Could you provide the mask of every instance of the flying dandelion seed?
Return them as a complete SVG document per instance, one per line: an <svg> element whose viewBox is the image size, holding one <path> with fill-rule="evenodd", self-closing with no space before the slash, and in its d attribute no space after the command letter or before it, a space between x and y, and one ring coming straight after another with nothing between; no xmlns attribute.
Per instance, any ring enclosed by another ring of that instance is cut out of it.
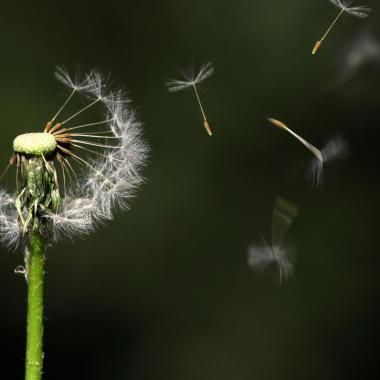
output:
<svg viewBox="0 0 380 380"><path fill-rule="evenodd" d="M348 146L346 142L340 137L336 137L330 140L321 150L317 148L304 139L293 131L282 122L276 119L272 118L268 118L268 121L275 126L279 128L283 129L293 136L307 148L314 156L310 164L309 168L307 172L307 177L311 180L313 185L317 186L317 187L321 185L323 180L323 168L325 163L344 157L348 151Z"/></svg>
<svg viewBox="0 0 380 380"><path fill-rule="evenodd" d="M141 137L141 126L122 91L108 92L106 82L100 73L93 71L79 81L73 80L63 68L57 68L56 78L71 90L70 95L42 132L25 133L16 137L13 143L14 152L9 163L16 166L16 194L10 195L3 190L0 191L0 239L8 245L15 245L32 231L38 231L54 240L66 236L70 238L76 235L88 234L100 223L108 219L112 219L115 209L128 207L128 200L133 196L136 189L143 181L141 170L145 164L148 150ZM95 106L101 104L105 117L100 121L70 126L76 117ZM85 95L89 102L86 106L61 121L57 121L76 92ZM82 167L78 173L76 166Z"/></svg>
<svg viewBox="0 0 380 380"><path fill-rule="evenodd" d="M288 248L285 248L285 240L290 227L298 213L298 207L290 202L278 196L275 201L272 217L272 242L271 246L266 243L264 239L264 245L253 245L249 247L248 254L248 263L251 268L256 271L262 271L274 263L278 270L279 279L280 283L287 280L293 273L293 265L291 262L291 255Z"/></svg>
<svg viewBox="0 0 380 380"><path fill-rule="evenodd" d="M333 21L323 36L315 44L312 50L312 54L315 55L321 46L321 45L333 28L337 22L344 13L360 18L367 18L371 11L371 8L364 6L351 6L355 0L329 0L331 3L340 9L340 11L337 16Z"/></svg>
<svg viewBox="0 0 380 380"><path fill-rule="evenodd" d="M179 80L171 80L167 81L165 85L170 92L176 92L192 87L194 91L196 98L198 104L204 121L203 125L209 135L212 136L212 131L210 126L207 120L203 106L199 96L198 91L196 86L211 76L214 72L214 68L211 62L208 62L201 67L199 71L196 75L193 70L188 74L182 73L183 79Z"/></svg>

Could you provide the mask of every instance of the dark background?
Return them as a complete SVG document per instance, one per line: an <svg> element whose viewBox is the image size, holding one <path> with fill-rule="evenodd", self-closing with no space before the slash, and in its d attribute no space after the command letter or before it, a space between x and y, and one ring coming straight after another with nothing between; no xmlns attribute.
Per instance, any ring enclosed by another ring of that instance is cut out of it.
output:
<svg viewBox="0 0 380 380"><path fill-rule="evenodd" d="M45 379L150 380L342 379L379 378L379 233L378 196L380 76L377 63L364 64L341 83L341 75L347 68L346 51L364 33L380 34L379 8L366 21L344 15L316 57L311 57L311 48L338 11L326 0L249 0L69 1L2 2L0 9L1 68L0 72L1 158L4 167L10 155L13 138L20 133L39 131L63 101L62 87L52 77L56 64L110 72L115 83L127 87L145 127L146 136L152 150L145 183L129 210L86 239L58 244L48 251L46 294ZM0 379L23 379L24 366L26 282L12 271L23 262L22 251L10 252L1 247L0 264L0 338L1 344ZM273 201L278 194L299 205L300 212L288 235L297 252L294 277L280 287L271 271L259 277L248 268L247 245L269 236ZM350 143L350 157L326 167L325 187L313 190L303 176L311 154L285 133L267 123L266 116L276 116L319 147L338 132ZM217 71L199 89L215 134L211 139L205 134L192 92L169 94L164 87L164 81L176 75L176 68L212 60ZM1 185L14 188L12 174ZM378 8L378 2L367 0L368 5Z"/></svg>

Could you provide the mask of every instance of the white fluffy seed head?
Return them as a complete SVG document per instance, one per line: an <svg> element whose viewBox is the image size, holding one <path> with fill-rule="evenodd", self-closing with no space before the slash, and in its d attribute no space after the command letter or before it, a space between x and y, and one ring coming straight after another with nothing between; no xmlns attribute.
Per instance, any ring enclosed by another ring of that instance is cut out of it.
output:
<svg viewBox="0 0 380 380"><path fill-rule="evenodd" d="M96 156L85 150L74 149L74 153L84 161L79 161L72 156L68 155L65 160L81 164L80 172L70 181L66 178L65 190L61 189L63 196L59 210L55 212L46 208L40 217L46 221L44 230L51 240L56 241L62 238L73 238L91 233L100 224L113 218L116 211L120 209L128 209L130 199L134 196L138 186L143 183L142 170L147 163L148 148L142 137L142 125L137 119L135 111L129 106L130 101L126 98L123 91L109 91L104 77L98 71L93 71L81 78L74 79L62 68L58 68L55 75L58 80L75 92L81 93L90 99L98 99L97 103L101 104L106 122L100 124L106 133L106 143L101 145L102 149L96 149ZM4 191L0 189L0 240L8 245L17 245L22 239L23 233L20 224L17 219L17 213L15 205L15 196L10 196ZM64 178L59 179L62 187ZM68 175L71 171L66 168Z"/></svg>

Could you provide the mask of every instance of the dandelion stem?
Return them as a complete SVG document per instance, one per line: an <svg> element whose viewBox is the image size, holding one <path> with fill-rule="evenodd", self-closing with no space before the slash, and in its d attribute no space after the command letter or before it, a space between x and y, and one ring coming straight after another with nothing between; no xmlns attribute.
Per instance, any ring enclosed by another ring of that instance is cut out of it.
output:
<svg viewBox="0 0 380 380"><path fill-rule="evenodd" d="M28 283L27 327L26 357L25 372L25 380L40 380L42 375L43 361L43 299L44 277L45 247L45 242L42 236L38 232L33 232L29 239L29 252L27 273Z"/></svg>

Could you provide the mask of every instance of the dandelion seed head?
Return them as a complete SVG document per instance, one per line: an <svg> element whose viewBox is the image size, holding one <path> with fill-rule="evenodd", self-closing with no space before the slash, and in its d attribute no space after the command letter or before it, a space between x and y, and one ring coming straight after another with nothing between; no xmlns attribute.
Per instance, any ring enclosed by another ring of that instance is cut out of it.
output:
<svg viewBox="0 0 380 380"><path fill-rule="evenodd" d="M68 99L42 133L31 133L19 136L14 141L15 161L22 180L16 195L12 196L0 189L0 239L7 245L15 245L31 230L37 228L52 240L57 241L65 237L73 238L89 234L106 221L113 218L117 210L124 210L128 208L130 199L134 196L139 185L143 183L142 170L146 164L148 153L148 148L142 137L142 127L123 90L109 91L108 78L94 70L82 78L73 79L61 66L55 74L56 78L72 91ZM64 107L75 93L83 94L91 103L63 121L52 124L64 111ZM103 121L71 126L76 116L96 104L101 107L105 118ZM56 168L58 164L62 165L60 173ZM34 170L31 175L27 174L29 170ZM29 186L34 186L31 192ZM46 187L49 193L45 195ZM24 181L23 176L29 178Z"/></svg>

